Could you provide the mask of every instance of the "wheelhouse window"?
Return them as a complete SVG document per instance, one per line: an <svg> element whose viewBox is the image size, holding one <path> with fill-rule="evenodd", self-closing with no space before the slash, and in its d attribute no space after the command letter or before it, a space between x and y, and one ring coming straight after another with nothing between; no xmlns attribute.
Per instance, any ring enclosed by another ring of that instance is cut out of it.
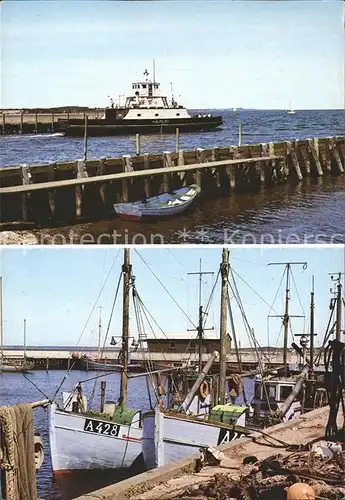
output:
<svg viewBox="0 0 345 500"><path fill-rule="evenodd" d="M146 83L145 85L144 83L142 86L143 89L146 89L147 87Z"/></svg>
<svg viewBox="0 0 345 500"><path fill-rule="evenodd" d="M291 386L280 386L280 401L285 401L290 394L291 394L292 388Z"/></svg>
<svg viewBox="0 0 345 500"><path fill-rule="evenodd" d="M261 384L259 383L255 383L254 390L254 395L255 399L261 399Z"/></svg>
<svg viewBox="0 0 345 500"><path fill-rule="evenodd" d="M271 401L275 401L276 399L276 386L274 385L266 385L268 398Z"/></svg>

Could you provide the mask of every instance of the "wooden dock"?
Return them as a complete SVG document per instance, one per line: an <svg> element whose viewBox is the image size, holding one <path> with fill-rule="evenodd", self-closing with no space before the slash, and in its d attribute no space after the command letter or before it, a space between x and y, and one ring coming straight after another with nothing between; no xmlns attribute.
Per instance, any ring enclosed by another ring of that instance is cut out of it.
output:
<svg viewBox="0 0 345 500"><path fill-rule="evenodd" d="M95 160L20 166L0 169L1 221L5 227L20 223L30 223L35 227L71 224L89 220L101 220L113 212L113 203L138 200L190 184L195 183L201 186L201 196L217 197L230 195L235 192L255 192L263 188L290 181L301 182L307 177L320 177L324 175L340 175L344 174L345 156L345 137L324 138L251 145L219 147L191 151L165 152L159 155L126 155L116 158L102 158Z"/></svg>

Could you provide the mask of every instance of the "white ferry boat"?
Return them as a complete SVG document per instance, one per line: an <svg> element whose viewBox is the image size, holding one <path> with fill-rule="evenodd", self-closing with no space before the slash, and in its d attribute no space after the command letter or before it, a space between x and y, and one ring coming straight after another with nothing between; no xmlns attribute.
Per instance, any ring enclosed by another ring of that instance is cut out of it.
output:
<svg viewBox="0 0 345 500"><path fill-rule="evenodd" d="M209 131L222 125L223 121L221 116L213 116L209 113L203 114L191 115L186 108L178 104L172 96L170 103L167 97L160 95L160 83L156 82L155 78L151 79L149 73L145 70L142 81L134 82L132 86L132 95L128 96L124 106L116 105L112 102L111 106L105 109L105 115L99 119L89 119L87 125L88 136L131 135L137 133L147 134L152 133L174 133L177 128L182 132ZM59 119L58 128L67 136L83 136L85 131L85 121L81 119Z"/></svg>

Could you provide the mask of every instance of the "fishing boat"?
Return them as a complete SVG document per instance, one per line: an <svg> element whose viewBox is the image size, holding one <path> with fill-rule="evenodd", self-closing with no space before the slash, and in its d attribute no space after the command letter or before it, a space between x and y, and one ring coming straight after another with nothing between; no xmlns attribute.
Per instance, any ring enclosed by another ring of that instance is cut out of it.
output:
<svg viewBox="0 0 345 500"><path fill-rule="evenodd" d="M160 83L156 82L154 69L152 79L146 69L141 80L132 83L132 93L126 99L124 107L111 101L111 105L105 109L104 116L98 119L87 119L87 135L93 136L131 135L137 133L147 134L152 133L175 133L177 128L182 132L209 131L222 125L223 121L221 116L213 116L209 113L199 113L195 115L191 115L186 108L176 102L173 95L169 103L167 96L160 95ZM83 136L85 132L85 119L58 119L58 132L63 132L65 136Z"/></svg>
<svg viewBox="0 0 345 500"><path fill-rule="evenodd" d="M49 428L52 468L55 475L69 471L93 469L109 469L124 468L134 466L141 453L142 430L141 425L141 411L127 408L128 361L129 341L129 305L130 289L133 283L132 279L130 259L130 251L127 247L124 251L124 262L122 270L123 284L123 311L121 377L120 395L118 403L102 401L100 411L96 411L88 407L87 397L83 394L81 385L77 384L73 391L63 393L63 400L61 409L54 402L49 409Z"/></svg>
<svg viewBox="0 0 345 500"><path fill-rule="evenodd" d="M178 214L185 211L193 202L200 192L200 188L196 184L192 184L189 186L184 187L175 190L170 193L164 193L157 196L153 196L140 201L136 201L132 203L115 203L113 206L116 213L122 219L136 221L148 217L167 217Z"/></svg>
<svg viewBox="0 0 345 500"><path fill-rule="evenodd" d="M137 221L147 217L163 217L176 215L186 210L193 202L200 191L199 186L194 184L173 191L170 193L164 193L160 195L148 198L143 200L130 203L119 203L113 205L114 210L120 218L127 220Z"/></svg>
<svg viewBox="0 0 345 500"><path fill-rule="evenodd" d="M222 278L221 289L220 356L217 350L213 352L203 369L200 369L202 357L202 341L204 333L204 320L202 308L199 304L199 321L197 330L199 339L199 375L180 402L174 405L168 398L166 409L162 403L156 407L154 411L145 412L142 417L143 425L143 455L145 466L149 469L167 464L198 452L201 448L214 447L232 441L249 432L245 428L246 414L250 408L246 405L227 404L225 391L226 383L226 359L227 331L226 310L228 298L228 249L222 249L222 261L220 269ZM214 378L208 375L213 363L219 358L219 374ZM177 387L177 394L181 394L183 388Z"/></svg>

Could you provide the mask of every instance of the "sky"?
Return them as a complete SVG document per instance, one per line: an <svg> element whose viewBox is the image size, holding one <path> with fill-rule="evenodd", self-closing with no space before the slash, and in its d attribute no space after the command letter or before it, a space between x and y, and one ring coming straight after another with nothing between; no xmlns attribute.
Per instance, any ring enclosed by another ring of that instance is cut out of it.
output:
<svg viewBox="0 0 345 500"><path fill-rule="evenodd" d="M123 258L123 250L117 247L27 248L1 248L0 271L3 283L3 320L5 345L23 345L23 321L27 321L27 345L61 345L78 346L81 351L83 346L96 345L100 307L104 333L108 323ZM291 284L290 315L306 315L306 318L291 318L293 334L308 332L310 292L313 274L315 283L315 330L318 334L316 344L322 342L329 315L330 290L332 282L328 273L344 272L345 252L343 246L278 248L267 246L263 248L245 247L233 248L230 253L230 260L248 321L261 345L282 346L281 318L267 319L268 315L282 314L284 301L284 289L280 285L284 267L267 265L276 262L308 262L307 270L300 266L293 266L293 278ZM197 320L198 292L198 276L186 274L199 271L200 258L202 262L202 270L216 273L202 277L202 301L205 307L216 278L221 259L221 247L163 247L131 249L131 258L138 292L143 302L159 327L152 320L153 332L145 325L145 332L150 337L172 336L178 332L186 332L188 328L193 328ZM215 329L214 334L219 334L220 286L218 282L206 326ZM249 341L235 300L231 294L231 301L237 335L242 346L249 346ZM119 294L109 332L115 336L121 336L122 312L122 293ZM137 330L134 311L131 305L130 320L131 335L136 338ZM168 292L163 288L158 279L163 283Z"/></svg>
<svg viewBox="0 0 345 500"><path fill-rule="evenodd" d="M64 106L68 105L101 106L109 105L109 95L117 102L119 95L127 95L132 82L142 77L143 69L151 70L153 57L156 67L156 77L169 97L172 82L175 97L188 108L225 108L238 107L268 109L288 109L291 104L294 109L340 109L344 107L344 5L341 0L271 1L200 1L196 0L180 1L59 1L3 0L1 4L1 108Z"/></svg>

